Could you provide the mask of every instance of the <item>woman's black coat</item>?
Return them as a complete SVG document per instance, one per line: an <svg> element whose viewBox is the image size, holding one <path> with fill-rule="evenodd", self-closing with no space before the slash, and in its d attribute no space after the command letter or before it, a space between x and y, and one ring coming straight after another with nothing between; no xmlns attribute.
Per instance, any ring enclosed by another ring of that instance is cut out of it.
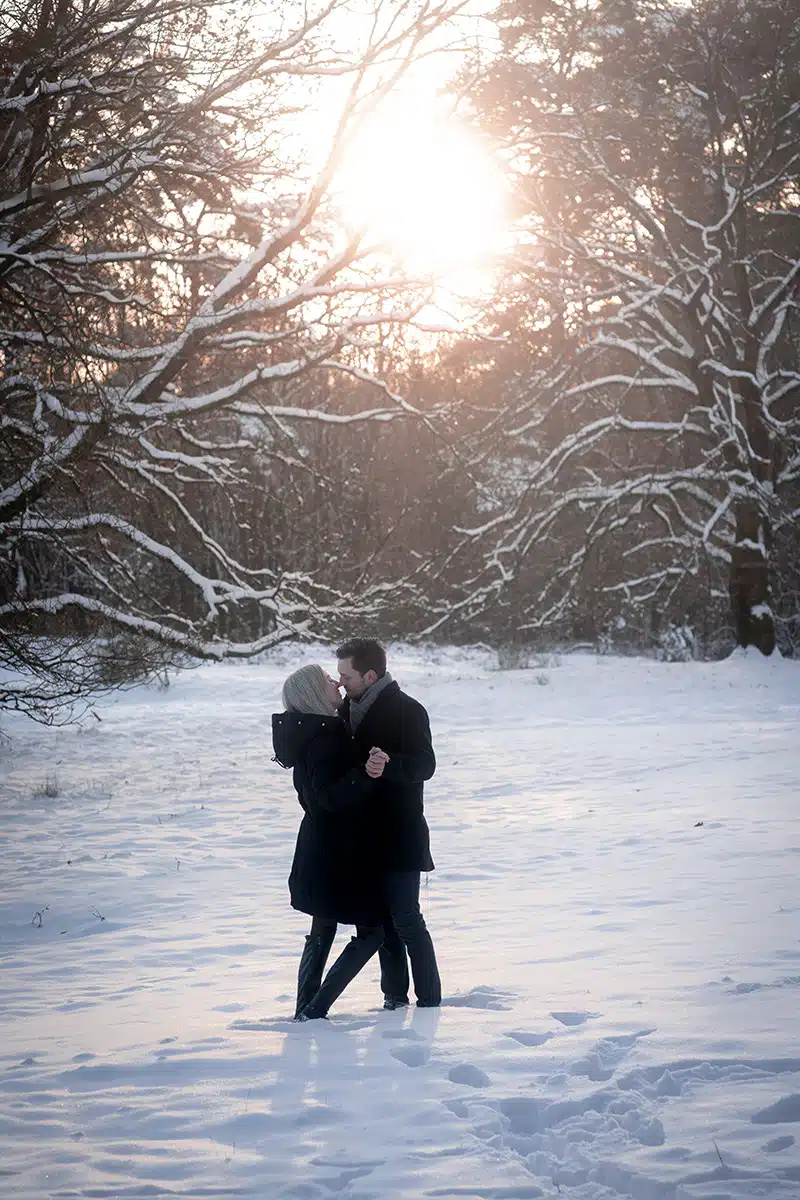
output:
<svg viewBox="0 0 800 1200"><path fill-rule="evenodd" d="M385 914L377 862L374 811L374 782L365 773L363 760L359 761L350 734L339 717L287 712L272 715L274 757L282 766L293 769L293 781L304 813L298 836L289 882L292 907L312 915L347 924L380 925Z"/></svg>

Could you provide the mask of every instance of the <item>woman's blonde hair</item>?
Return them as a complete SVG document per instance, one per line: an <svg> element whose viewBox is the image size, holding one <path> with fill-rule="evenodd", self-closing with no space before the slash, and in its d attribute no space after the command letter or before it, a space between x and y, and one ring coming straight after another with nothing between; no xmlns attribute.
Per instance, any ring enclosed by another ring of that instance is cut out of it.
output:
<svg viewBox="0 0 800 1200"><path fill-rule="evenodd" d="M285 710L322 715L335 715L337 710L326 694L327 678L322 668L316 664L309 664L297 670L286 679L282 691L282 700Z"/></svg>

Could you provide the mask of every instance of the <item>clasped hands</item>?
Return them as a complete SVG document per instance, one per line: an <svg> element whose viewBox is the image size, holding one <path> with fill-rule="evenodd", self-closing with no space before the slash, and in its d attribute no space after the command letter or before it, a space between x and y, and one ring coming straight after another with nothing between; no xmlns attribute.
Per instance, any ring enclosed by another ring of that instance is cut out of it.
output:
<svg viewBox="0 0 800 1200"><path fill-rule="evenodd" d="M366 772L371 779L379 779L383 773L385 765L389 760L390 756L378 747L372 747L370 753L369 757L365 765Z"/></svg>

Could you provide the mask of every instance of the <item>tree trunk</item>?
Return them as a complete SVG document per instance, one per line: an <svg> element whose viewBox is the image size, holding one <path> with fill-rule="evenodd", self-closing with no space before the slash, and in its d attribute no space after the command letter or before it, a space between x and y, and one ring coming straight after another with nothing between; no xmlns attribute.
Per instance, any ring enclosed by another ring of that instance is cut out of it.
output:
<svg viewBox="0 0 800 1200"><path fill-rule="evenodd" d="M765 655L771 655L776 645L774 621L770 600L768 548L767 531L757 504L751 500L741 500L736 509L736 540L732 551L729 590L738 646L754 645Z"/></svg>

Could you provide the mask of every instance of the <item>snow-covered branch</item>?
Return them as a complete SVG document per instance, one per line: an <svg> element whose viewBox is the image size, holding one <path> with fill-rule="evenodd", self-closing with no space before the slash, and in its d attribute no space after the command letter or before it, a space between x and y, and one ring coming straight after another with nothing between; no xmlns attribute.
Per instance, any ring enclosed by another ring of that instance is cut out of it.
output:
<svg viewBox="0 0 800 1200"><path fill-rule="evenodd" d="M429 297L430 280L380 274L331 199L345 153L357 131L420 57L446 40L435 35L461 7L460 0L381 0L358 16L345 0L265 8L256 0L221 8L210 0L100 0L89 8L61 5L13 6L0 28L0 467L0 618L20 651L26 637L122 633L202 655L249 654L282 638L328 628L332 613L372 612L379 596L373 584L355 595L326 583L324 560L300 570L285 531L290 506L304 504L298 480L323 492L332 486L326 467L308 460L312 440L395 420L424 423L429 414L376 373L358 332L376 327L381 335L411 322ZM331 119L326 147L318 139L320 97Z"/></svg>
<svg viewBox="0 0 800 1200"><path fill-rule="evenodd" d="M786 217L798 215L797 171L800 116L796 48L800 41L800 12L786 0L768 0L767 5L680 5L661 0L615 9L613 23L604 6L559 7L533 22L513 0L499 14L503 48L472 92L480 114L505 133L520 205L528 207L520 231L537 252L514 259L507 303L518 314L528 302L529 337L543 347L493 422L490 446L479 429L470 435L471 460L490 474L504 460L507 474L493 502L483 497L472 522L459 523L460 554L474 567L447 599L454 612L478 613L485 606L517 605L528 630L588 609L607 614L606 598L624 596L629 604L694 603L699 578L717 596L726 576L738 639L770 652L775 643L770 594L772 530L795 508L798 447L795 311L800 301L800 254Z"/></svg>

